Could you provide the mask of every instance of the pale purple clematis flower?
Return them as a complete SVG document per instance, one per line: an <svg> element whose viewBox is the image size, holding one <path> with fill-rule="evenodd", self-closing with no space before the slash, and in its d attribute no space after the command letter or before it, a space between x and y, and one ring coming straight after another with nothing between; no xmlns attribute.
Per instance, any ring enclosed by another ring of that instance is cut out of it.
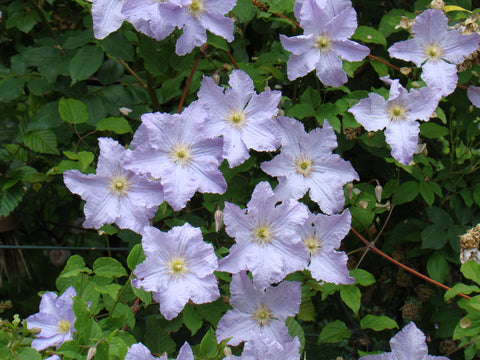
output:
<svg viewBox="0 0 480 360"><path fill-rule="evenodd" d="M280 199L274 194L268 182L261 182L255 188L246 210L227 202L224 209L224 218L225 228L228 235L235 238L236 244L231 247L229 255L219 261L219 270L234 274L244 270L251 270L255 285L260 289L265 289L268 285L281 281L291 272L305 269L308 262L308 254L299 234L300 228L308 217L309 212L307 207L293 199L284 200L281 205L275 206Z"/></svg>
<svg viewBox="0 0 480 360"><path fill-rule="evenodd" d="M370 93L368 98L360 100L356 105L349 109L359 123L368 131L374 131L386 128L385 132L386 142L392 147L392 156L400 163L407 166L411 161L418 143L418 136L420 131L419 124L416 120L428 121L430 117L437 107L438 103L441 98L441 90L436 88L428 87L421 88L417 90L413 89L409 92L401 86L398 80L393 80L391 83L389 99L385 100L381 95L374 93Z"/></svg>
<svg viewBox="0 0 480 360"><path fill-rule="evenodd" d="M159 358L154 357L146 346L141 343L136 343L138 344L134 344L129 348L125 357L125 360L168 360L167 354L165 354ZM194 360L193 353L191 347L186 341L180 349L178 356L176 360Z"/></svg>
<svg viewBox="0 0 480 360"><path fill-rule="evenodd" d="M125 19L121 12L122 7L126 0L87 0L92 2L92 11L94 35L96 39L103 39L111 33L119 29Z"/></svg>
<svg viewBox="0 0 480 360"><path fill-rule="evenodd" d="M102 225L115 223L121 228L127 228L141 234L142 229L149 224L150 219L154 216L160 204L164 201L163 188L159 182L140 177L123 168L123 161L128 151L112 138L99 138L100 153L97 166L96 173L87 175L75 170L69 170L64 173L64 183L72 193L80 195L86 203L83 209L86 217L83 227L99 229Z"/></svg>
<svg viewBox="0 0 480 360"><path fill-rule="evenodd" d="M54 355L51 356L45 359L46 360L61 360L59 356L54 354Z"/></svg>
<svg viewBox="0 0 480 360"><path fill-rule="evenodd" d="M182 226L172 228L169 232L164 233L153 227L146 227L143 232L142 245L146 258L144 262L136 266L134 273L136 279L132 281L132 286L153 292L153 297L160 305L160 311L167 320L175 318L182 310L185 304L190 300L194 303L199 304L211 302L220 297L216 278L212 272L217 269L218 262L212 245L204 242L199 228L195 228L187 223Z"/></svg>
<svg viewBox="0 0 480 360"><path fill-rule="evenodd" d="M347 8L352 6L351 0L315 0L323 10L326 13L332 18L336 16L343 10ZM304 0L296 0L293 8L295 17L300 20L301 14L300 12L304 2Z"/></svg>
<svg viewBox="0 0 480 360"><path fill-rule="evenodd" d="M177 41L175 52L179 55L184 55L190 52L196 47L204 44L207 40L206 29L214 34L222 37L229 42L233 41L234 37L233 33L234 27L233 19L224 16L234 8L236 4L236 0L180 0L182 4L171 16L170 21L180 28L183 28L183 33Z"/></svg>
<svg viewBox="0 0 480 360"><path fill-rule="evenodd" d="M175 15L175 11L180 7L181 0L126 0L121 11L126 21L130 22L138 30L159 41L165 38L174 31L175 25L169 20Z"/></svg>
<svg viewBox="0 0 480 360"><path fill-rule="evenodd" d="M292 53L287 63L287 73L290 80L303 76L315 69L318 77L324 85L337 87L347 82L348 78L342 67L342 59L349 61L359 61L369 54L369 48L347 39L354 34L357 24L356 13L352 6L341 7L348 4L341 2L336 7L327 1L304 0L299 13L300 24L304 29L304 35L289 37L280 34L280 39L284 48Z"/></svg>
<svg viewBox="0 0 480 360"><path fill-rule="evenodd" d="M375 355L367 355L360 358L360 360L435 360L448 360L448 358L443 356L436 356L428 355L428 348L425 341L425 336L416 326L414 322L411 322L407 325L390 340L391 352Z"/></svg>
<svg viewBox="0 0 480 360"><path fill-rule="evenodd" d="M417 17L411 29L413 38L408 40L398 42L394 44L388 49L390 56L407 61L411 61L419 67L422 66L422 79L430 86L438 88L441 93L445 96L449 94L455 90L458 80L456 64L460 64L470 55L479 48L480 35L476 33L465 35L456 29L448 28L448 18L441 10L427 9Z"/></svg>
<svg viewBox="0 0 480 360"><path fill-rule="evenodd" d="M308 269L316 280L346 285L355 283L355 279L349 276L349 272L347 266L348 256L343 252L334 250L339 248L342 240L350 230L351 222L351 215L348 209L341 214L328 215L320 214L314 215L312 213L303 226L300 233L303 241L311 256L311 260Z"/></svg>
<svg viewBox="0 0 480 360"><path fill-rule="evenodd" d="M472 104L476 107L479 107L480 109L480 87L474 86L469 86L467 91L467 95Z"/></svg>
<svg viewBox="0 0 480 360"><path fill-rule="evenodd" d="M350 181L360 179L350 163L344 160L337 154L331 153L337 146L336 136L332 128L325 119L323 128L317 128L306 134L302 123L292 118L284 117L279 117L278 122L283 130L283 136L281 153L272 160L261 164L261 169L270 175L278 177L279 184L275 189L276 195L282 200L290 198L299 199L308 191L311 199L319 204L321 210L328 214L341 212L345 201L343 189L343 185Z"/></svg>
<svg viewBox="0 0 480 360"><path fill-rule="evenodd" d="M283 349L278 342L272 342L272 340L257 330L255 330L251 340L247 341L244 346L244 349L240 357L234 357L239 360L269 360L273 359L278 360L300 360L300 342L297 336L291 341L283 343Z"/></svg>
<svg viewBox="0 0 480 360"><path fill-rule="evenodd" d="M76 296L76 291L71 285L59 298L54 292L47 292L43 294L40 304L39 312L26 318L27 328L31 330L35 328L41 331L32 342L31 346L38 351L43 350L51 346L57 346L57 348L66 341L73 339L73 332L75 332L74 324L76 319L73 309L73 297Z"/></svg>
<svg viewBox="0 0 480 360"><path fill-rule="evenodd" d="M254 286L245 271L238 274L233 275L230 287L231 296L230 305L234 308L228 311L219 321L216 332L216 336L218 341L231 338L227 344L237 345L245 341L249 341L255 338L258 332L267 337L272 341L280 344L283 349L284 344L292 342L292 339L288 333L288 329L285 323L286 317L293 316L298 312L301 301L301 284L298 282L283 282L274 287L269 286L264 290L259 289Z"/></svg>
<svg viewBox="0 0 480 360"><path fill-rule="evenodd" d="M277 113L281 95L279 91L266 90L260 94L256 94L252 80L243 70L233 70L230 76L229 84L231 88L224 89L216 84L212 78L204 77L198 94L199 100L207 110L208 116L205 126L206 131L213 136L223 136L223 157L228 160L230 167L234 167L239 165L249 158L249 149L260 151L275 151L279 146L278 133L280 129L273 118Z"/></svg>
<svg viewBox="0 0 480 360"><path fill-rule="evenodd" d="M139 174L144 174L160 180L164 187L165 199L175 211L181 210L196 191L214 193L224 193L227 187L226 183L218 167L222 159L221 155L223 142L221 138L213 138L204 130L204 123L207 115L202 107L198 102L194 102L180 114L156 113L149 113L141 115L142 123L134 135L131 145L134 151L126 155L125 167Z"/></svg>

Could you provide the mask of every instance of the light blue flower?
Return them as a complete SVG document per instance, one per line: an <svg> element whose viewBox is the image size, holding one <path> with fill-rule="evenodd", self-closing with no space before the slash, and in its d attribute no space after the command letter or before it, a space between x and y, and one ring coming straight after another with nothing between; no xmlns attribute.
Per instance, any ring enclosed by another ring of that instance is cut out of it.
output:
<svg viewBox="0 0 480 360"><path fill-rule="evenodd" d="M125 357L125 360L168 360L168 356L165 354L159 358L154 357L146 346L141 343L136 343L138 344L134 344L129 348ZM191 347L186 341L180 349L178 356L176 360L194 360L193 353Z"/></svg>

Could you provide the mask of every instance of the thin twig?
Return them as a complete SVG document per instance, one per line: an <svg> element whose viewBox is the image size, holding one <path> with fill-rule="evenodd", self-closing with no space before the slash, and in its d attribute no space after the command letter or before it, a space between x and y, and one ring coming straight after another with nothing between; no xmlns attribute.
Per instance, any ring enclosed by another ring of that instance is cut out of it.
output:
<svg viewBox="0 0 480 360"><path fill-rule="evenodd" d="M398 67L386 61L375 56L371 54L366 55L371 59L384 64L399 72L401 72L401 69Z"/></svg>
<svg viewBox="0 0 480 360"><path fill-rule="evenodd" d="M236 69L239 69L239 67L235 60L234 59L230 52L226 51L225 52L226 54L229 58L232 63Z"/></svg>
<svg viewBox="0 0 480 360"><path fill-rule="evenodd" d="M451 288L432 279L403 264L392 258L377 248L373 243L368 241L361 235L351 226L351 231L363 242L374 252L396 265L413 274L418 277L435 285L447 291L451 289ZM472 298L464 294L460 293L458 295L468 300Z"/></svg>
<svg viewBox="0 0 480 360"><path fill-rule="evenodd" d="M33 6L35 10L40 17L42 24L46 29L50 36L57 42L61 45L61 43L53 31L53 30L50 25L43 12L43 9L33 0L29 0L29 1ZM62 49L61 48L63 54L63 47Z"/></svg>
<svg viewBox="0 0 480 360"><path fill-rule="evenodd" d="M286 20L293 24L296 27L300 29L302 29L302 27L295 21L287 17L282 14L274 12L272 14L278 17ZM269 9L270 8L266 5L258 1L254 0L252 0L252 3L263 10L268 11Z"/></svg>
<svg viewBox="0 0 480 360"><path fill-rule="evenodd" d="M135 77L135 78L141 85L143 87L148 90L148 86L135 72L124 60L120 59L118 59L119 61L131 75Z"/></svg>

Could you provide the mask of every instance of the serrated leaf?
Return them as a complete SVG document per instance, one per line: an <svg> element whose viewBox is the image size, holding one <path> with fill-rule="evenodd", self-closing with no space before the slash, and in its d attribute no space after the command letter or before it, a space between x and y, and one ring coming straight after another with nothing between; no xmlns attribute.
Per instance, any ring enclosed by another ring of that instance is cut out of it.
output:
<svg viewBox="0 0 480 360"><path fill-rule="evenodd" d="M97 129L101 131L111 131L117 134L124 134L126 133L133 132L131 127L127 120L123 118L119 117L110 117L100 120L97 124Z"/></svg>
<svg viewBox="0 0 480 360"><path fill-rule="evenodd" d="M21 201L25 193L21 184L20 183L15 186L8 189L0 192L0 216L6 217L12 212L14 211Z"/></svg>
<svg viewBox="0 0 480 360"><path fill-rule="evenodd" d="M346 339L350 338L351 334L344 322L337 320L329 323L324 326L321 331L319 337L317 341L318 344L325 343L336 343Z"/></svg>
<svg viewBox="0 0 480 360"><path fill-rule="evenodd" d="M87 107L82 101L74 99L67 99L63 97L59 100L58 109L61 118L66 122L72 124L84 123L88 120L89 116Z"/></svg>
<svg viewBox="0 0 480 360"><path fill-rule="evenodd" d="M36 130L27 134L23 137L23 141L25 145L32 150L41 153L58 155L60 154L57 148L57 139L55 134L50 130Z"/></svg>
<svg viewBox="0 0 480 360"><path fill-rule="evenodd" d="M389 329L398 328L398 325L395 320L383 315L379 316L372 315L370 314L365 315L360 321L360 325L362 329L372 329L375 331L381 331L385 329Z"/></svg>

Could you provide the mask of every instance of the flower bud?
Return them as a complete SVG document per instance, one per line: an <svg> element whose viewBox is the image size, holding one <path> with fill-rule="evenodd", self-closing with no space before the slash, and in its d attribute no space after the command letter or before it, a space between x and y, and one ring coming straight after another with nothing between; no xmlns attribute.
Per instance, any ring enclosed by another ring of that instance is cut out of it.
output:
<svg viewBox="0 0 480 360"><path fill-rule="evenodd" d="M281 116L285 116L285 113L283 109L279 109L278 114L276 115Z"/></svg>
<svg viewBox="0 0 480 360"><path fill-rule="evenodd" d="M97 351L96 347L93 347L89 348L87 355L86 360L90 360L95 356Z"/></svg>
<svg viewBox="0 0 480 360"><path fill-rule="evenodd" d="M226 346L225 347L223 351L225 357L228 358L232 356L232 352L230 347Z"/></svg>
<svg viewBox="0 0 480 360"><path fill-rule="evenodd" d="M358 203L360 208L365 209L369 208L368 207L368 202L364 200L363 200Z"/></svg>
<svg viewBox="0 0 480 360"><path fill-rule="evenodd" d="M132 109L130 109L126 107L120 107L119 110L122 115L127 116L128 116L129 113L132 112Z"/></svg>
<svg viewBox="0 0 480 360"><path fill-rule="evenodd" d="M377 185L375 188L375 194L377 202L379 202L380 203L382 199L382 193L383 189L381 185Z"/></svg>
<svg viewBox="0 0 480 360"><path fill-rule="evenodd" d="M464 317L460 321L460 327L463 329L465 329L471 326L472 324L470 320Z"/></svg>
<svg viewBox="0 0 480 360"><path fill-rule="evenodd" d="M212 78L215 83L216 84L218 85L220 81L220 75L216 73L212 76Z"/></svg>
<svg viewBox="0 0 480 360"><path fill-rule="evenodd" d="M217 209L214 213L215 226L215 230L217 233L219 232L223 225L223 214L222 209L221 211L217 205Z"/></svg>
<svg viewBox="0 0 480 360"><path fill-rule="evenodd" d="M353 198L352 197L353 189L354 187L352 182L349 182L347 185L347 194L349 199Z"/></svg>

